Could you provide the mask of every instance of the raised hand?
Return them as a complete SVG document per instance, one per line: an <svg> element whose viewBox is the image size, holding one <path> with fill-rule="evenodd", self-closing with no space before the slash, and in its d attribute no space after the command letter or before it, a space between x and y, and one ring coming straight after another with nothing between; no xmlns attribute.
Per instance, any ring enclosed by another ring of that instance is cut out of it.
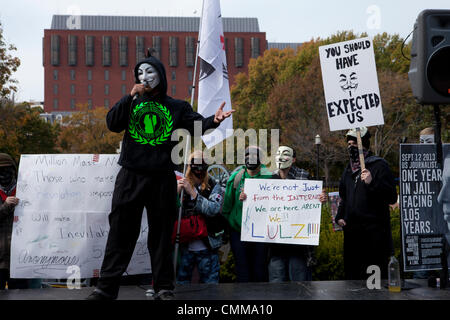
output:
<svg viewBox="0 0 450 320"><path fill-rule="evenodd" d="M227 118L230 117L233 112L235 112L235 110L233 109L229 111L224 112L223 109L225 105L225 102L223 102L218 109L215 114L214 121L216 123L220 123Z"/></svg>

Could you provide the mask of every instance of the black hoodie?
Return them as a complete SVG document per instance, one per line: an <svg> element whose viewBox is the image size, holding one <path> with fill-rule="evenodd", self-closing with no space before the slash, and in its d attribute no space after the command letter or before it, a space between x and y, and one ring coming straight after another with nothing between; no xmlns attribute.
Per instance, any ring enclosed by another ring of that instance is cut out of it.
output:
<svg viewBox="0 0 450 320"><path fill-rule="evenodd" d="M182 128L187 129L193 136L194 130L194 121L202 121L202 133L209 129L217 128L219 124L214 123L214 115L206 118L193 110L190 104L185 101L174 99L167 95L167 82L165 70L163 64L154 57L149 57L138 63L134 70L136 83L140 83L138 79L138 69L141 64L148 63L155 67L160 76L160 83L151 93L147 93L135 99L130 95L123 96L109 111L106 118L108 129L116 133L125 130L119 162L120 166L142 173L148 173L175 170L175 166L171 160L171 150L179 141L171 141L171 134L177 129Z"/></svg>

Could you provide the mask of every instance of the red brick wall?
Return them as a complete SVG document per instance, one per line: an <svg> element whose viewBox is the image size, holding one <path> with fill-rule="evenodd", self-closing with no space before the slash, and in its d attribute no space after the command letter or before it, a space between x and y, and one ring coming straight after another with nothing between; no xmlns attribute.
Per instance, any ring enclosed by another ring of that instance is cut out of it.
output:
<svg viewBox="0 0 450 320"><path fill-rule="evenodd" d="M191 36L197 39L198 34L191 32L150 32L108 31L60 30L49 30L44 30L44 80L45 84L44 101L45 112L57 111L53 109L54 99L58 99L58 111L71 111L70 104L71 99L75 99L76 104L86 104L88 99L92 99L93 107L103 107L105 98L109 100L109 108L122 97L121 85L126 84L126 93L129 93L134 83L134 77L133 70L136 63L136 36L145 36L145 48L152 46L152 36L161 36L161 59L166 69L168 84L168 95L172 96L171 85L176 85L176 93L173 97L180 99L186 99L190 100L189 91L192 81L188 80L188 70L194 71L194 67L187 67L185 61L185 37ZM230 80L230 88L233 83L235 75L241 72L247 72L247 67L251 54L251 37L260 37L260 55L266 50L266 36L264 32L258 33L225 33L225 37L228 41L227 61ZM240 68L235 68L234 57L234 37L244 38L244 66ZM110 67L103 67L102 62L102 36L112 36L111 48L112 56L112 63ZM77 35L77 66L68 66L68 34ZM51 66L51 35L60 35L60 66ZM178 36L178 67L169 67L169 36ZM85 35L94 36L94 66L85 66ZM119 66L119 36L128 36L128 67ZM104 80L104 70L109 70L109 81ZM53 80L53 70L58 70L58 80ZM70 70L75 70L75 80L70 80ZM121 77L122 70L126 70L126 80L122 82ZM104 94L104 85L109 84L109 95ZM88 69L92 70L92 80L87 80ZM75 94L71 95L70 88L71 84L75 84ZM88 95L88 84L92 84L92 95ZM58 84L58 93L54 95L54 84ZM176 80L171 79L172 71L176 71ZM194 97L198 96L197 90Z"/></svg>

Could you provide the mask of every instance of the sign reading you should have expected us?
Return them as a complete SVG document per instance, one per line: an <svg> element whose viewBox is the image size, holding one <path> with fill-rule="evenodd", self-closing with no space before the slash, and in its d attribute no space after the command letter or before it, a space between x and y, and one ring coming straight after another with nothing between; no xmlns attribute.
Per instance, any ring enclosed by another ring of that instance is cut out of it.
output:
<svg viewBox="0 0 450 320"><path fill-rule="evenodd" d="M384 122L373 47L373 44L370 38L361 38L319 47L319 51L326 107L331 131L342 130L366 126L382 125Z"/></svg>

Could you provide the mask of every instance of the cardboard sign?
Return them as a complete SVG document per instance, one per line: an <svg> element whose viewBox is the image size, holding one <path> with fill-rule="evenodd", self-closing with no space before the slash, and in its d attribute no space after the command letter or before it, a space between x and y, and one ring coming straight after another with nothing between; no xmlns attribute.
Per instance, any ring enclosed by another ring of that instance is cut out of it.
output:
<svg viewBox="0 0 450 320"><path fill-rule="evenodd" d="M115 180L120 167L117 163L119 155L65 154L55 155L22 155L19 167L17 190L17 196L20 200L15 210L11 249L11 278L22 278L66 279L69 275L67 268L74 265L80 268L82 278L98 277L103 259L109 228L108 216L110 212ZM146 214L143 214L140 236L127 271L128 275L147 273L151 272L150 259L147 247L148 224Z"/></svg>
<svg viewBox="0 0 450 320"><path fill-rule="evenodd" d="M321 204L318 198L322 192L322 181L304 180L251 179L245 179L244 189L247 197L243 204L241 231L241 240L245 241L294 244L311 245L319 245L321 213Z"/></svg>
<svg viewBox="0 0 450 320"><path fill-rule="evenodd" d="M358 127L378 125L384 124L381 100L379 90L373 46L372 42L370 38L363 38L342 42L319 47L320 60L326 105L330 128L331 131L350 129Z"/></svg>
<svg viewBox="0 0 450 320"><path fill-rule="evenodd" d="M438 202L438 197L441 191L441 183L443 179L443 170L436 158L436 144L400 144L400 191L399 200L402 234L402 242L404 271L436 270L441 269L441 256L443 245L443 236L449 232L443 211L443 204ZM447 159L450 166L450 144L443 144L443 157Z"/></svg>

